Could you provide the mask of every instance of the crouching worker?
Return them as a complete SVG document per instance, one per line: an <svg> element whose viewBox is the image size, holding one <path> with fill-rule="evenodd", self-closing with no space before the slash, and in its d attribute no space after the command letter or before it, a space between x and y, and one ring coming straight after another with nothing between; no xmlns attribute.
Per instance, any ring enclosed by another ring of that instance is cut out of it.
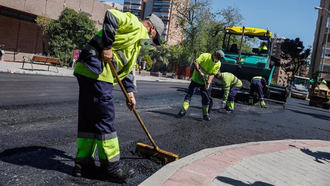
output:
<svg viewBox="0 0 330 186"><path fill-rule="evenodd" d="M202 103L203 119L209 121L210 119L209 112L211 101L210 95L211 85L212 81L214 77L219 71L221 64L220 60L224 59L224 54L222 50L217 50L212 54L208 53L204 53L199 56L194 63L194 67L195 67L190 84L181 109L177 116L181 117L185 115L189 107L191 99L196 88L200 89L202 99Z"/></svg>
<svg viewBox="0 0 330 186"><path fill-rule="evenodd" d="M250 87L250 91L249 102L248 100L249 105L252 105L254 100L254 93L257 92L259 101L260 101L260 106L263 108L267 107L266 106L264 99L264 97L263 90L267 83L265 79L261 76L256 76L252 78Z"/></svg>
<svg viewBox="0 0 330 186"><path fill-rule="evenodd" d="M222 84L224 88L224 94L223 99L226 105L225 108L228 112L234 111L234 103L235 97L238 92L241 88L242 86L242 82L235 76L231 73L227 72L222 72L224 73L219 72L217 75L217 78L220 79Z"/></svg>
<svg viewBox="0 0 330 186"><path fill-rule="evenodd" d="M134 95L135 87L133 83L133 76L132 71L136 61L144 40L149 40L149 35L153 37L151 42L160 45L160 36L163 31L164 25L160 18L153 14L141 22L130 12L125 13L112 9L106 11L103 27L86 45L79 56L78 62L75 66L74 74L77 78L79 86L78 123L77 150L73 175L78 177L93 174L95 170L94 155L97 147L102 173L105 179L114 179L124 181L133 176L135 170L123 170L120 161L120 152L117 134L115 124L115 114L114 105L113 88L117 83L115 78L112 73L109 63L113 63L117 70L119 77L122 81L131 100L127 100L127 105L130 110L134 108L136 103Z"/></svg>

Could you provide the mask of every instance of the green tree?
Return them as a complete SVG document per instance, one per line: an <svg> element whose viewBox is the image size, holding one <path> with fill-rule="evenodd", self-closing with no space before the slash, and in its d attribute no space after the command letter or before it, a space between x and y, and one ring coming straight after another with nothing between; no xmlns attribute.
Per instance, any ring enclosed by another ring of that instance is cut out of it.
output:
<svg viewBox="0 0 330 186"><path fill-rule="evenodd" d="M286 39L281 45L282 55L281 53L281 58L282 58L289 61L286 63L281 64L282 69L286 72L289 78L288 79L289 90L291 93L292 84L294 80L295 76L302 67L308 64L306 59L307 59L310 54L310 49L308 49L304 50L303 42L298 38L294 40Z"/></svg>
<svg viewBox="0 0 330 186"><path fill-rule="evenodd" d="M183 49L181 51L181 57L190 61L181 63L181 65L185 64L186 65L190 64L200 53L207 52L211 52L222 47L222 43L224 34L224 26L230 26L238 24L243 20L242 16L237 9L230 7L224 9L216 12L211 12L209 0L195 0L190 2L190 6L186 7L182 7L177 4L178 18L178 24L183 30L185 35L185 39L180 44ZM244 42L244 49L246 44Z"/></svg>
<svg viewBox="0 0 330 186"><path fill-rule="evenodd" d="M144 55L142 58L142 62L145 61L146 61L146 70L149 71L152 69L152 64L153 66L152 61L152 60L150 56L148 55Z"/></svg>
<svg viewBox="0 0 330 186"><path fill-rule="evenodd" d="M45 47L45 36L49 30L49 26L52 22L53 20L49 18L42 16L38 16L35 20L37 24L41 29L42 33L42 53L45 54L46 54Z"/></svg>
<svg viewBox="0 0 330 186"><path fill-rule="evenodd" d="M198 55L200 52L199 48L204 45L200 42L205 40L198 39L198 35L200 32L199 26L201 22L207 22L209 19L210 14L209 11L208 7L211 1L207 0L191 0L190 2L190 6L181 6L179 2L174 6L177 7L178 26L183 29L184 34L185 36L185 40L180 44L185 48L187 48L190 52L188 55L189 62L195 59ZM188 53L184 53L182 54L186 54Z"/></svg>
<svg viewBox="0 0 330 186"><path fill-rule="evenodd" d="M65 8L62 12L58 20L51 22L49 26L48 34L50 38L49 45L49 49L52 55L60 59L62 65L68 66L72 60L72 53L74 49L82 49L85 44L95 35L96 31L95 25L93 21L89 19L87 15L83 13L78 13L72 9Z"/></svg>
<svg viewBox="0 0 330 186"><path fill-rule="evenodd" d="M168 45L166 42L162 42L161 45L152 47L150 51L150 55L153 60L153 66L152 71L156 72L160 70L164 65L168 65L170 54L170 50Z"/></svg>

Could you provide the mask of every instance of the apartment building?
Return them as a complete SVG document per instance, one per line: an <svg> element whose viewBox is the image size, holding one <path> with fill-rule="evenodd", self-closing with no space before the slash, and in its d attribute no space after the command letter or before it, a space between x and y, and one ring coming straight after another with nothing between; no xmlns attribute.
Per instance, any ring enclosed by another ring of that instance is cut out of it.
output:
<svg viewBox="0 0 330 186"><path fill-rule="evenodd" d="M318 16L314 38L313 48L311 60L310 72L309 76L319 71L321 72L320 76L328 81L330 81L330 10L330 1L328 0L321 0L320 3L320 7L316 7L316 8L318 12Z"/></svg>
<svg viewBox="0 0 330 186"><path fill-rule="evenodd" d="M152 13L160 17L163 21L165 25L164 31L162 34L162 38L166 40L169 45L174 45L178 44L182 39L183 41L184 35L182 29L177 27L177 8L184 6L189 6L189 0L124 0L124 11L128 11L131 12L140 18L143 19Z"/></svg>

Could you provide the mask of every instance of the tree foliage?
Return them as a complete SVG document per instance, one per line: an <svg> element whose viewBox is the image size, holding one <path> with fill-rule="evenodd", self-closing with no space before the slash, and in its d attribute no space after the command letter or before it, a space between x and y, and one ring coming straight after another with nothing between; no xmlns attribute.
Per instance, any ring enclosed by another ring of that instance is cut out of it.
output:
<svg viewBox="0 0 330 186"><path fill-rule="evenodd" d="M61 14L58 20L51 22L49 26L48 34L50 38L49 45L49 49L52 55L56 57L60 58L62 65L68 65L72 60L72 53L74 49L82 49L85 44L95 35L96 31L95 25L93 21L89 19L87 15L83 13L78 13L72 9L64 9Z"/></svg>
<svg viewBox="0 0 330 186"><path fill-rule="evenodd" d="M212 12L210 6L210 0L195 0L190 2L190 6L187 7L177 6L178 18L178 26L182 28L184 32L185 38L180 44L182 48L182 55L189 55L184 57L188 59L189 62L184 62L184 64L191 64L192 60L196 59L201 53L208 52L212 52L217 49L221 49L222 45L224 34L223 30L225 26L230 26L240 24L242 17L238 9L230 7L220 10L216 12Z"/></svg>
<svg viewBox="0 0 330 186"><path fill-rule="evenodd" d="M45 47L45 36L49 30L49 26L53 21L52 19L42 16L38 16L35 20L37 25L41 28L42 34L42 53L45 54L46 54Z"/></svg>
<svg viewBox="0 0 330 186"><path fill-rule="evenodd" d="M223 31L225 26L230 26L240 24L242 17L237 9L230 7L220 10L216 12L212 12L210 6L210 0L191 0L189 6L185 6L180 2L174 0L175 13L178 19L177 18L176 26L182 29L185 38L177 45L173 46L168 46L164 44L154 49L151 47L143 47L141 54L143 56L149 54L157 65L159 66L159 63L166 64L170 64L170 66L189 66L201 53L210 52L210 53L217 49L221 49L224 35ZM248 48L249 43L243 43L244 48Z"/></svg>
<svg viewBox="0 0 330 186"><path fill-rule="evenodd" d="M304 49L303 42L298 38L297 38L293 40L291 39L286 39L281 45L281 49L282 51L281 58L289 61L286 63L281 64L281 66L285 72L286 72L289 77L289 86L294 81L294 77L299 71L302 68L307 65L307 60L306 60L310 54L310 50L309 48L305 50Z"/></svg>
<svg viewBox="0 0 330 186"><path fill-rule="evenodd" d="M308 49L304 50L303 42L298 38L294 40L286 39L281 45L282 55L281 53L281 58L285 59L290 61L281 65L282 67L287 73L291 71L292 75L296 75L301 66L307 65L307 63L306 59L310 54L310 49Z"/></svg>

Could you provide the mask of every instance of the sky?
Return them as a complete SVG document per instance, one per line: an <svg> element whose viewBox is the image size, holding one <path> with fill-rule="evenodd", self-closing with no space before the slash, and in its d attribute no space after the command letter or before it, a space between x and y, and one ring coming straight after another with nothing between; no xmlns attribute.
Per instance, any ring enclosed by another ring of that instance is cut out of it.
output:
<svg viewBox="0 0 330 186"><path fill-rule="evenodd" d="M313 44L317 18L318 14L318 10L314 9L315 6L320 6L320 0L211 0L211 6L213 11L217 11L231 6L238 9L243 18L242 25L236 25L238 26L242 26L268 29L279 37L282 37L292 39L299 37L305 47L312 46ZM123 4L124 0L107 0L113 2Z"/></svg>

